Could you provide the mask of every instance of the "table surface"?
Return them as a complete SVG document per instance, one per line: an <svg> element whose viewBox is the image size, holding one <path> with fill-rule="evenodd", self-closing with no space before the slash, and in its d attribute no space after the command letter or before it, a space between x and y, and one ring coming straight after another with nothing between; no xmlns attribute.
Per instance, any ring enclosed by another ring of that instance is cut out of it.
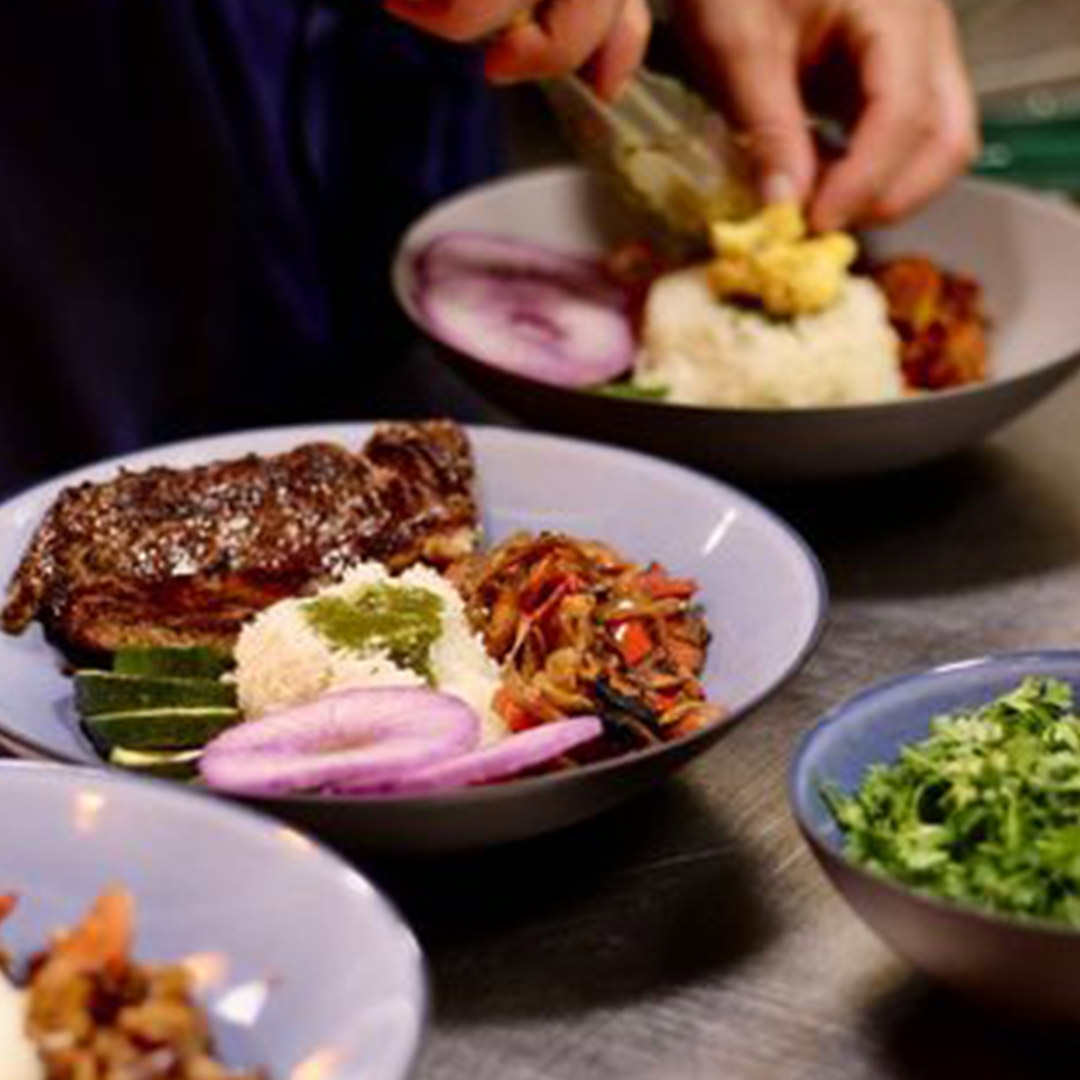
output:
<svg viewBox="0 0 1080 1080"><path fill-rule="evenodd" d="M905 670L995 651L1080 645L1080 381L1076 380L981 448L909 474L848 484L755 492L799 528L821 557L833 594L827 629L812 659L784 689L682 773L615 811L549 837L472 855L392 863L355 856L355 861L391 894L417 933L429 961L434 999L432 1025L413 1080L1057 1080L1080 1072L1080 1038L1026 1031L981 1014L914 972L874 937L832 891L797 832L786 803L786 769L797 737L829 707L871 682ZM418 354L411 373L430 407L451 405L462 420L498 420L447 371Z"/></svg>
<svg viewBox="0 0 1080 1080"><path fill-rule="evenodd" d="M812 1077L818 1080L999 1080L1076 1074L1080 1045L1017 1030L978 1014L913 972L867 931L827 884L795 829L785 798L785 770L796 738L829 706L870 682L897 672L995 650L1080 644L1080 382L1075 382L983 447L915 474L831 488L759 493L803 531L823 561L833 591L829 627L812 661L781 693L677 778L602 818L534 842L465 857L392 866L359 860L394 896L414 925L430 960L435 1000L433 1027L419 1066L417 1080L565 1080L631 1078L763 1080Z"/></svg>

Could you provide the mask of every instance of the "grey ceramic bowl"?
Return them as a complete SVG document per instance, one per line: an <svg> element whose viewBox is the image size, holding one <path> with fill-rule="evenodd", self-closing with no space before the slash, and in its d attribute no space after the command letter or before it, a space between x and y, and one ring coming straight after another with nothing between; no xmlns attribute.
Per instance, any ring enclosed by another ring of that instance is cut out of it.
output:
<svg viewBox="0 0 1080 1080"><path fill-rule="evenodd" d="M869 764L893 761L902 745L926 737L932 716L962 708L984 704L1014 687L1026 675L1050 676L1072 683L1080 699L1080 651L1049 651L1005 654L955 663L883 682L842 703L803 737L793 760L789 780L789 798L800 829L826 873L857 914L914 965L936 979L985 1004L1023 1019L1080 1024L1080 932L1000 917L929 898L861 869L844 857L840 832L819 793L824 783L848 792L857 787Z"/></svg>
<svg viewBox="0 0 1080 1080"><path fill-rule="evenodd" d="M1008 186L965 180L915 218L870 237L871 248L884 254L923 253L951 268L973 274L982 282L992 320L992 378L985 384L875 405L783 410L703 408L615 398L553 387L505 372L448 348L439 348L489 400L540 428L622 443L731 476L776 481L836 478L894 470L930 461L977 442L1037 402L1071 375L1080 361L1080 306L1075 299L1075 280L1080 261L1080 213ZM415 256L431 238L454 230L484 230L531 240L571 252L597 256L621 240L641 235L642 226L623 211L607 190L578 168L561 167L495 181L440 204L416 223L401 243L393 271L397 297L414 322L434 340L439 338L416 304Z"/></svg>
<svg viewBox="0 0 1080 1080"><path fill-rule="evenodd" d="M323 1080L400 1080L411 1071L426 1017L426 976L418 943L388 903L367 880L341 860L293 830L241 808L181 788L83 768L0 761L0 891L19 894L16 911L0 930L2 940L19 960L43 946L52 932L77 920L103 888L119 884L135 898L137 925L135 956L141 960L171 962L198 956L199 988L224 1060L234 1067L264 1065L271 1080L318 1076Z"/></svg>
<svg viewBox="0 0 1080 1080"><path fill-rule="evenodd" d="M520 431L476 428L469 430L478 466L481 505L487 536L494 541L520 530L553 530L605 540L638 561L659 560L675 573L697 579L714 635L704 679L709 696L727 706L727 718L691 736L614 760L558 774L428 797L275 799L259 805L339 843L382 851L446 851L520 839L569 824L606 809L668 775L711 746L797 671L817 640L826 608L826 591L818 563L803 541L774 514L736 489L674 465L619 449ZM35 626L18 637L0 634L0 741L19 754L101 766L101 760L79 730L73 708L71 682L61 670L61 659ZM329 440L358 448L371 431L371 424L344 424L238 433L153 449L124 460L103 463L36 488L0 506L0 582L7 581L44 511L63 487L81 480L114 476L121 465L139 469L151 464L187 465L255 453L279 452L308 441Z"/></svg>

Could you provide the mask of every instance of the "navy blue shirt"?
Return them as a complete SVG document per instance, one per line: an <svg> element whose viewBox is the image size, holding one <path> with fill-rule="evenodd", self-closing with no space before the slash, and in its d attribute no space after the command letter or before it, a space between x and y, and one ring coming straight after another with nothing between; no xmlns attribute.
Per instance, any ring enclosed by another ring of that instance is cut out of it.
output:
<svg viewBox="0 0 1080 1080"><path fill-rule="evenodd" d="M407 222L433 200L494 170L491 105L472 52L421 38L383 15L376 0L3 0L0 17L0 491L7 491L73 464L170 438L250 425L378 414L386 406L408 336L387 289L388 259Z"/></svg>

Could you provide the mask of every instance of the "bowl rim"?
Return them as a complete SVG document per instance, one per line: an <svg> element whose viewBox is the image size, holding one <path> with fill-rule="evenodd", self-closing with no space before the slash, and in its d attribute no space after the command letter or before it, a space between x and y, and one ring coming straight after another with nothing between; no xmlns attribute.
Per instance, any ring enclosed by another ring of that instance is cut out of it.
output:
<svg viewBox="0 0 1080 1080"><path fill-rule="evenodd" d="M70 787L102 784L108 787L141 789L148 798L178 805L195 805L211 815L224 815L248 830L288 832L302 839L322 863L354 881L362 882L411 948L417 996L416 1036L398 1079L405 1080L413 1074L422 1052L428 1043L433 1012L433 977L426 954L411 924L394 898L374 879L312 833L280 821L246 802L215 798L211 792L178 784L164 783L115 768L97 768L89 763L78 761L66 762L53 759L36 760L0 757L0 783L6 774L16 772L41 779L43 786L64 789Z"/></svg>
<svg viewBox="0 0 1080 1080"><path fill-rule="evenodd" d="M828 620L830 593L824 569L812 547L797 529L773 509L735 485L693 467L640 451L589 439L501 425L463 423L466 434L501 433L549 443L567 444L650 465L661 472L683 475L720 487L748 506L794 545L810 571L813 605L812 624L804 642L769 687L704 728L667 742L568 771L420 795L341 796L296 794L267 797L235 796L209 788L172 783L200 794L265 804L316 807L381 807L485 803L501 800L509 785L516 791L538 792L569 783L574 778L608 775L636 763L675 753L702 742L707 743L746 718L779 691L803 668L820 642ZM92 769L99 772L131 774L104 761L93 762L55 750L9 728L0 713L0 745L26 760ZM138 456L167 453L219 437L298 433L316 427L372 428L382 421L377 419L336 421L255 428L195 437L148 447L137 452ZM41 498L51 489L70 485L87 471L117 467L133 455L118 455L77 468L15 493L10 500ZM161 783L161 779L132 777L140 782Z"/></svg>
<svg viewBox="0 0 1080 1080"><path fill-rule="evenodd" d="M807 816L797 790L807 768L807 759L815 743L829 725L845 716L851 709L862 707L880 695L904 685L946 678L953 673L1031 661L1068 664L1076 669L1075 683L1080 687L1080 649L1049 647L993 652L905 671L874 682L827 709L811 727L800 734L787 768L786 791L789 810L804 840L821 862L834 861L871 888L883 890L897 899L922 905L939 917L974 919L999 932L1035 935L1047 942L1076 942L1080 936L1080 928L1022 916L1003 914L921 892L912 887L867 869L851 860L843 849L827 840Z"/></svg>
<svg viewBox="0 0 1080 1080"><path fill-rule="evenodd" d="M899 399L849 404L781 408L760 406L733 407L669 402L659 399L604 395L600 390L606 383L591 387L567 387L539 380L496 366L444 342L428 328L406 286L417 277L411 265L419 255L417 236L435 217L504 187L590 177L589 169L569 162L511 173L485 180L432 205L411 223L397 244L390 266L390 285L399 307L419 333L440 348L469 363L520 383L524 387L541 385L553 391L606 400L626 409L651 409L661 407L695 415L715 415L718 419L782 417L796 416L819 420L870 413L877 416L938 402L954 401L1015 387L1080 362L1080 343L1063 355L1055 355L1029 369L998 377L993 374L981 382L933 391L914 391ZM954 182L949 191L968 188L1029 205L1033 211L1058 219L1064 228L1080 230L1080 212L1058 201L1014 183L968 175ZM990 359L993 363L993 341L990 337Z"/></svg>

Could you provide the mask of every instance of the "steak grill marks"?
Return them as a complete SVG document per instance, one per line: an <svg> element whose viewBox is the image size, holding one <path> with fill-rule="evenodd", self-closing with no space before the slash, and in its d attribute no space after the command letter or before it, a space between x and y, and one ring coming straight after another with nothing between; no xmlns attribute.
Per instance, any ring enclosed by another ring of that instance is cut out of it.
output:
<svg viewBox="0 0 1080 1080"><path fill-rule="evenodd" d="M269 604L336 578L351 564L376 558L396 570L421 560L440 567L473 549L479 537L473 462L465 433L451 421L381 424L360 454L332 444L309 444L276 456L253 456L186 469L158 467L64 490L47 513L10 584L2 619L5 630L17 634L37 618L60 644L78 651L103 652L133 644L204 645L229 648L246 619Z"/></svg>

